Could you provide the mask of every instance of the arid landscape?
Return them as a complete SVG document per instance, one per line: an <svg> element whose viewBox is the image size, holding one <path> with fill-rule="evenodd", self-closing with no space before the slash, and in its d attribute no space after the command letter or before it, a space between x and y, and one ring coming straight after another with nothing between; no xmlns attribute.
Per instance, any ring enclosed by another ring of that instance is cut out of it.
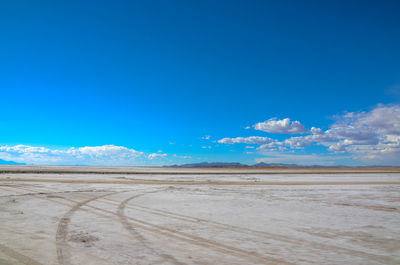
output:
<svg viewBox="0 0 400 265"><path fill-rule="evenodd" d="M1 166L0 171L0 264L53 264L66 265L89 264L400 264L400 168L292 168L226 169L103 167L73 167Z"/></svg>
<svg viewBox="0 0 400 265"><path fill-rule="evenodd" d="M123 0L105 1L26 1L0 0L0 230L0 265L287 265L400 265L400 0L342 1L185 1L177 0L127 1Z"/></svg>

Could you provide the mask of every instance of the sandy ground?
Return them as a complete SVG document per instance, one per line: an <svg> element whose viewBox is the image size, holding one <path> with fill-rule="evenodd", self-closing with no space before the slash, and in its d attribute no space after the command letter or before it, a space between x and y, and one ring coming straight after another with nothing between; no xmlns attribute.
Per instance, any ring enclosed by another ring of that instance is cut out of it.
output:
<svg viewBox="0 0 400 265"><path fill-rule="evenodd" d="M89 264L400 264L400 174L397 168L349 169L197 169L129 168L46 167L1 166L0 173L0 264L58 264L62 265Z"/></svg>

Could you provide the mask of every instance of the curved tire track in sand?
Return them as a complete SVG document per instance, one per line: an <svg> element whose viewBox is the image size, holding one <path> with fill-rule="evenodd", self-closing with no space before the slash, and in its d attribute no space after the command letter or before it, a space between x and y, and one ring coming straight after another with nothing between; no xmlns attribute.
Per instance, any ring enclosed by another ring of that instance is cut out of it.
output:
<svg viewBox="0 0 400 265"><path fill-rule="evenodd" d="M104 197L118 193L126 192L128 191L121 191L123 192L118 192L104 195L89 199L80 203L76 204L69 212L73 211L74 212L77 210L81 210L86 212L92 214L110 219L114 221L120 222L127 231L144 247L148 249L154 253L157 256L161 258L161 264L166 264L163 262L168 261L173 264L181 265L185 265L185 263L180 262L170 255L161 253L153 249L147 245L145 239L139 232L134 229L129 225L119 218L114 218L110 216L95 212L85 209L81 209L81 207L86 206L95 210L100 211L106 212L110 214L116 215L119 217L119 213L114 213L109 211L92 206L86 204L92 201L104 198ZM160 190L155 190L157 191L152 191L140 194L134 195L135 198L151 193L157 192ZM60 198L67 201L76 203L76 201L62 197ZM68 263L66 263L66 259L63 260L64 263L59 264L71 265L71 263L67 260ZM66 248L60 249L65 252L69 250ZM64 240L65 245L66 233L63 234ZM55 202L57 201L51 200L49 200ZM58 247L57 252L58 254Z"/></svg>
<svg viewBox="0 0 400 265"><path fill-rule="evenodd" d="M63 216L59 222L56 234L56 244L57 258L60 265L71 265L70 258L69 247L66 241L67 237L69 222L70 224L70 219L74 213L82 207L90 202L115 193L108 193L102 195L93 197L84 201L78 203L74 206Z"/></svg>
<svg viewBox="0 0 400 265"><path fill-rule="evenodd" d="M66 225L69 223L69 219L61 219L58 231L60 230L64 231L62 238L59 234L59 238L61 238L64 242L62 243L58 242L59 246L64 243L64 246L57 248L57 258L60 264L72 264L69 260L68 246L65 239L66 239L67 229ZM116 193L112 193L93 198L89 195L90 198L87 200L82 202L78 202L73 200L62 197L57 197L59 198L75 204L68 213L71 213L71 210L75 211L78 210L113 220L113 221L120 222L126 230L126 227L124 223L122 223L120 218L114 217L99 213L91 211L87 209L81 208L91 201L110 195L114 194ZM128 236L129 238L133 235L136 240L151 251L157 256L162 259L158 262L153 264L159 264L157 263L166 264L163 262L168 261L173 264L184 265L185 263L180 262L175 259L169 255L160 253L152 249L147 245L145 243L145 239L141 236L139 232L135 231L129 230L131 236ZM56 203L64 206L71 207L71 205L52 199L39 196L44 195L55 193L57 194L61 192L55 192L35 190L26 188L12 186L11 188L19 190L29 191L31 193L26 193L15 195L9 195L12 196L32 196L44 200ZM135 195L138 197L142 196L148 193L158 192L158 190ZM126 234L121 234L121 236L127 236ZM113 213L114 216L118 214ZM78 195L84 195L83 193ZM63 216L66 217L67 214Z"/></svg>
<svg viewBox="0 0 400 265"><path fill-rule="evenodd" d="M137 231L133 225L129 222L124 213L125 204L123 202L119 205L117 213L118 216L120 221L125 229L136 239L145 247L154 254L162 258L162 262L167 261L171 262L171 263L180 265L184 265L185 263L179 261L172 256L170 255L161 253L150 247L147 243L145 238ZM152 193L159 192L159 190L155 191L153 191L140 194L134 195L128 198L130 200L143 196L149 193Z"/></svg>
<svg viewBox="0 0 400 265"><path fill-rule="evenodd" d="M100 199L105 197L111 195L118 193L127 192L123 191L121 192L116 192L90 198L84 201L78 203L71 208L63 217L60 221L58 227L56 236L57 258L60 264L70 265L69 256L68 246L66 241L68 226L70 219L75 211L79 210L111 219L115 221L120 222L139 243L150 250L157 256L161 258L161 264L166 264L163 262L168 261L173 264L184 265L185 263L180 262L170 255L161 253L153 249L147 245L143 236L120 218L113 218L109 216L101 214L95 213L86 209L80 209L88 203L92 201ZM34 193L24 194L33 196L40 195L52 194L52 192L44 192L36 190L26 188L18 187L13 188L29 191ZM159 192L161 190L156 190L135 195L134 197L139 197L145 195L149 193ZM61 197L59 198L66 200L70 202L76 203L76 201ZM50 201L60 203L51 199L45 198L41 198ZM58 191L53 193L59 193ZM61 203L63 205L67 205L62 203Z"/></svg>

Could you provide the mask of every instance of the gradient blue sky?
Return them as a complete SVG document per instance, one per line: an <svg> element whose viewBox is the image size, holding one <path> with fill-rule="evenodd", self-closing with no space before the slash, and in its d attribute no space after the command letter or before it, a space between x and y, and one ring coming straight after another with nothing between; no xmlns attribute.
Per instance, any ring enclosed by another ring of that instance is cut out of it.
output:
<svg viewBox="0 0 400 265"><path fill-rule="evenodd" d="M311 164L400 164L400 130L389 130L390 125L399 128L400 72L400 1L30 1L8 0L0 2L0 159L30 163L156 165L205 161L272 162ZM283 148L285 138L311 136L311 127L316 127L325 132L342 123L353 131L365 129L375 133L367 143L348 133L338 133L329 141L318 139L312 144ZM136 150L138 154L120 161L116 150L109 161L106 147L99 156L85 154L83 161L78 154L71 158L71 148L104 146L111 145ZM276 121L288 118L303 125L306 131L293 134L258 130L251 126L272 118ZM267 150L259 144L225 143L220 139L251 136L268 137L279 143ZM69 159L48 160L61 152L68 153ZM26 146L46 149L29 151ZM330 147L345 142L345 148ZM353 120L349 121L346 113L353 113ZM390 118L382 126L381 117ZM380 153L365 159L378 149ZM390 152L390 157L380 156Z"/></svg>

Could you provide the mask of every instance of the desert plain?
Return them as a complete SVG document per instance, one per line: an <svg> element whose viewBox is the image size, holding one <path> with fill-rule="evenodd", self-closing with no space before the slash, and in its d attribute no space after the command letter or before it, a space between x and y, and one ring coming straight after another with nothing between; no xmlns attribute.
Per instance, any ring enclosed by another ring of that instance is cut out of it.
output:
<svg viewBox="0 0 400 265"><path fill-rule="evenodd" d="M232 168L155 168L133 167L69 167L47 166L0 166L0 264L65 265L94 264L323 264L400 264L400 169L392 167L386 168Z"/></svg>

